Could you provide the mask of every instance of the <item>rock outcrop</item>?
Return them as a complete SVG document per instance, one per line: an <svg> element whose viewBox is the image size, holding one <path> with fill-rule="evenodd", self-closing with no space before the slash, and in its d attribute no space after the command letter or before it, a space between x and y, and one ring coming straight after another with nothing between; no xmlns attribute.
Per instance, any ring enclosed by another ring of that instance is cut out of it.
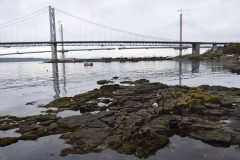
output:
<svg viewBox="0 0 240 160"><path fill-rule="evenodd" d="M93 152L100 152L105 148L111 148L121 154L133 154L140 158L145 158L156 153L156 151L168 144L170 136L176 134L201 140L212 145L228 146L240 143L240 112L239 108L240 104L240 89L217 86L213 86L203 85L198 87L176 86L170 86L160 83L151 83L147 80L143 79L134 82L133 86L123 86L114 84L110 85L104 85L97 89L71 97L60 98L42 107L48 108L53 107L58 110L54 112L45 112L48 114L25 117L4 116L0 118L0 130L6 130L14 128L19 128L16 132L21 133L21 137L9 137L0 139L0 145L3 147L15 143L19 140L34 140L40 137L56 134L61 134L60 138L65 140L67 144L73 145L72 147L63 149L60 156L65 156L68 154L83 154ZM83 114L62 118L56 116L56 112L64 110L78 110ZM230 123L223 124L224 120L228 120ZM100 111L96 114L92 114L93 111ZM103 103L104 107L98 104Z"/></svg>

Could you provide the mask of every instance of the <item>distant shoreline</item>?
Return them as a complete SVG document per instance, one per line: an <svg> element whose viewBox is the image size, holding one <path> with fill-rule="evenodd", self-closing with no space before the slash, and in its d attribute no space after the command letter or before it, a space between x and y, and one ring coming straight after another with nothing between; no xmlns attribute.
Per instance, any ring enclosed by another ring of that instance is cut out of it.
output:
<svg viewBox="0 0 240 160"><path fill-rule="evenodd" d="M106 63L115 62L130 62L147 61L155 61L168 60L172 60L172 58L168 57L148 57L150 58L144 57L133 58L129 58L123 57L125 58L109 58L93 59L79 59L63 60L65 61L61 60L55 61L47 60L49 61L43 61L46 63L74 63L91 62L108 62Z"/></svg>
<svg viewBox="0 0 240 160"><path fill-rule="evenodd" d="M9 62L36 62L53 63L73 63L90 62L125 62L129 61L130 62L147 61L155 61L166 60L170 60L173 58L165 57L143 57L129 58L126 57L122 58L91 58L87 59L73 58L69 58L63 61L60 59L57 60L59 61L51 61L51 59L47 58L46 59L42 58L0 58L0 63Z"/></svg>
<svg viewBox="0 0 240 160"><path fill-rule="evenodd" d="M46 59L40 58L0 58L0 63L5 62L34 62L39 61L43 61Z"/></svg>

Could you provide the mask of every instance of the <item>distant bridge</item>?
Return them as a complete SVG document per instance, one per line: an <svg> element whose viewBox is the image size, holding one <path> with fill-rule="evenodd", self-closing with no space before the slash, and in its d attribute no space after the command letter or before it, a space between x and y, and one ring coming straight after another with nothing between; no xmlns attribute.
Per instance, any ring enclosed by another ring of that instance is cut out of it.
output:
<svg viewBox="0 0 240 160"><path fill-rule="evenodd" d="M64 56L64 52L73 51L80 51L103 50L112 50L117 48L103 48L105 47L109 47L116 46L119 50L130 49L146 49L167 48L171 48L176 49L181 51L184 49L192 48L192 54L200 54L200 48L212 48L216 49L218 45L219 46L224 46L229 44L231 42L215 42L207 41L203 42L193 41L178 41L143 35L125 31L110 27L86 20L57 9L58 13L64 15L67 22L70 18L70 21L74 20L66 31L71 33L70 36L66 34L66 38L63 38L63 28L61 23L60 25L60 20L58 21L59 25L59 40L57 40L56 22L55 15L55 9L50 6L48 7L23 17L0 25L0 47L10 48L13 47L28 47L51 46L51 51L43 51L25 52L21 52L1 54L0 55L22 54L35 53L40 53L51 52L52 56L52 60L57 60L57 52L61 52ZM90 47L97 46L102 48L74 49L65 50L63 46L86 46ZM26 21L32 20L36 19L37 20L32 22L33 28L30 24L21 28L21 24ZM47 37L46 32L50 36L49 40L39 40L43 37ZM39 25L39 19L43 18L48 17L47 21L42 22L41 21ZM62 49L58 51L57 46L61 47ZM75 24L78 27L74 27Z"/></svg>

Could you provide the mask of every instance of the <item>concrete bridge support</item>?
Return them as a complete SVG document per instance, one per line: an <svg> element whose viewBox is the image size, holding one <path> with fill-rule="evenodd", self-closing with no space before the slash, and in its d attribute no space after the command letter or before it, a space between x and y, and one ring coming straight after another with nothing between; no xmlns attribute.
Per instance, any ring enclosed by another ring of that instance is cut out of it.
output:
<svg viewBox="0 0 240 160"><path fill-rule="evenodd" d="M217 44L213 44L213 47L212 48L214 53L217 53Z"/></svg>
<svg viewBox="0 0 240 160"><path fill-rule="evenodd" d="M200 53L200 43L193 43L192 46L192 54L196 54L199 55Z"/></svg>

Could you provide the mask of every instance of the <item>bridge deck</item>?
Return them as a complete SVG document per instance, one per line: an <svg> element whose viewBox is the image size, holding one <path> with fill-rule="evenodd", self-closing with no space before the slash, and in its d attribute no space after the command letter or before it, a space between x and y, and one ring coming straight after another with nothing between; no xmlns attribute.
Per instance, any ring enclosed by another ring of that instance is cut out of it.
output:
<svg viewBox="0 0 240 160"><path fill-rule="evenodd" d="M0 42L0 47L26 47L45 46L51 46L51 44L55 44L59 46L61 46L63 43L64 45L65 46L160 46L177 47L180 43L179 41L63 41L65 42L58 41L54 42L46 41L42 41L38 42ZM187 41L183 41L185 42L181 42L182 45L191 47L190 46L193 44L197 44L196 43L203 45L210 45L214 44L223 45L231 43L232 42L201 42ZM240 44L240 42L237 42L235 43Z"/></svg>

